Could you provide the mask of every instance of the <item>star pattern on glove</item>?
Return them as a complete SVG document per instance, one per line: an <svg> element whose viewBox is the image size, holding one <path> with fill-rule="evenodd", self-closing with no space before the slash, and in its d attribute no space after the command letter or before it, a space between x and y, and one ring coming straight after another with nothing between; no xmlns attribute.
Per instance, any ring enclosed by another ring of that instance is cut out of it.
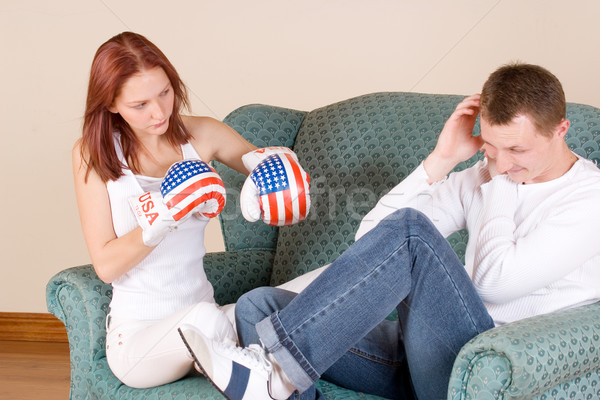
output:
<svg viewBox="0 0 600 400"><path fill-rule="evenodd" d="M259 189L261 195L282 191L288 189L288 177L279 155L275 154L270 156L264 160L256 167L251 176L253 181Z"/></svg>
<svg viewBox="0 0 600 400"><path fill-rule="evenodd" d="M185 160L172 166L167 173L161 185L161 193L164 195L176 188L179 184L192 177L200 174L213 171L206 163L199 160Z"/></svg>

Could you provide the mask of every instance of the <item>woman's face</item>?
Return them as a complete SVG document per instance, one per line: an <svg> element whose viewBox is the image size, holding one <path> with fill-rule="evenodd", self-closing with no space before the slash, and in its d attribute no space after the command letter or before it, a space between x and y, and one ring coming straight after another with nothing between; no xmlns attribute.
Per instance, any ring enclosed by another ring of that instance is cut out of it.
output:
<svg viewBox="0 0 600 400"><path fill-rule="evenodd" d="M135 134L139 137L150 135L160 135L166 132L169 125L169 119L173 111L174 99L174 92L168 77L162 68L156 66L155 68L143 71L130 77L121 87L118 94L109 110L114 113L118 113L129 125Z"/></svg>

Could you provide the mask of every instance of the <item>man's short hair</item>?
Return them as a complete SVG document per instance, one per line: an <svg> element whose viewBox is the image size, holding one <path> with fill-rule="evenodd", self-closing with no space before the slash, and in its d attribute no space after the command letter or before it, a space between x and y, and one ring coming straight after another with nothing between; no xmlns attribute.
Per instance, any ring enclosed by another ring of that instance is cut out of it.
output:
<svg viewBox="0 0 600 400"><path fill-rule="evenodd" d="M566 117L566 102L561 83L554 75L544 68L536 65L520 63L513 63L501 67L490 75L483 87L480 102L481 117L485 119L490 125L504 125L509 123L516 117L522 115L528 116L534 124L540 134L550 137L555 127Z"/></svg>

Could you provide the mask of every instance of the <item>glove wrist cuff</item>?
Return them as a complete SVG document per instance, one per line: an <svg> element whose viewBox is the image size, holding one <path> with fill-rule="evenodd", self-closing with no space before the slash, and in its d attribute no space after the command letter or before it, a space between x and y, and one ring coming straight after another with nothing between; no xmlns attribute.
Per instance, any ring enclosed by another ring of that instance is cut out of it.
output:
<svg viewBox="0 0 600 400"><path fill-rule="evenodd" d="M290 149L286 147L281 147L275 146L273 147L269 147L257 149L253 151L247 153L242 156L242 161L248 172L252 173L257 166L265 159L270 156L274 154L290 154L297 160L296 154Z"/></svg>
<svg viewBox="0 0 600 400"><path fill-rule="evenodd" d="M162 200L162 196L156 192L148 192L138 197L130 198L130 204L138 223L143 230L143 241L146 246L153 247L162 241L167 234L176 227L176 222Z"/></svg>

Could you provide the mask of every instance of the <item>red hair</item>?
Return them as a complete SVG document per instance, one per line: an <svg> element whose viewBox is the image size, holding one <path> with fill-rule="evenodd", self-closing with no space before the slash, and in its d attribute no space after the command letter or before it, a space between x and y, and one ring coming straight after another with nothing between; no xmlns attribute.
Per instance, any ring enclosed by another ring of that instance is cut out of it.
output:
<svg viewBox="0 0 600 400"><path fill-rule="evenodd" d="M186 143L192 136L185 127L179 113L183 107L190 109L187 90L173 66L162 52L151 42L143 36L132 32L123 32L101 45L97 51L92 64L88 89L81 144L82 159L87 163L86 180L91 170L95 170L103 181L116 180L123 175L122 169L127 167L118 159L113 140L113 132L118 131L121 135L121 142L125 159L134 173L139 173L138 151L140 147L139 141L129 126L120 115L109 111L123 84L133 75L142 71L159 67L163 69L169 79L174 91L174 106L165 135L171 145L175 146Z"/></svg>

